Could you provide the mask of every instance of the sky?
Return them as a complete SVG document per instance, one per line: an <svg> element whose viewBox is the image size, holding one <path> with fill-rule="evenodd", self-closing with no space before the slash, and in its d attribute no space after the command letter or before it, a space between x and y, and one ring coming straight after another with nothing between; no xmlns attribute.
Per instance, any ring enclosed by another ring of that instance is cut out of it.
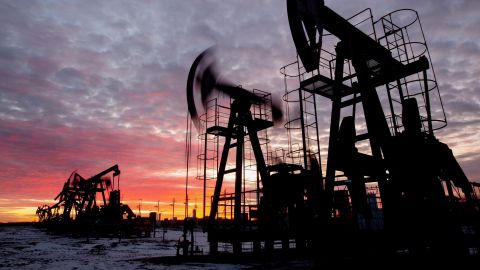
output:
<svg viewBox="0 0 480 270"><path fill-rule="evenodd" d="M2 0L0 4L0 122L0 222L32 221L37 206L52 203L70 173L75 170L84 177L89 177L115 164L119 165L121 172L120 185L123 201L136 210L140 204L143 211L154 211L158 201L163 217L171 217L171 200L176 197L178 216L182 216L186 178L185 135L187 116L185 88L188 71L194 59L200 52L213 45L217 45L221 76L248 89L257 88L280 95L285 91L279 68L296 60L296 52L289 30L285 1L237 1L153 0L131 1L32 1ZM434 66L449 125L436 133L438 138L449 145L470 180L480 181L480 155L478 143L480 136L480 90L477 81L480 75L480 0L442 0L326 1L326 5L344 17L348 17L370 6L376 19L396 9L411 8L418 11ZM200 182L191 180L190 204L201 203ZM322 120L318 123L325 128L329 125Z"/></svg>

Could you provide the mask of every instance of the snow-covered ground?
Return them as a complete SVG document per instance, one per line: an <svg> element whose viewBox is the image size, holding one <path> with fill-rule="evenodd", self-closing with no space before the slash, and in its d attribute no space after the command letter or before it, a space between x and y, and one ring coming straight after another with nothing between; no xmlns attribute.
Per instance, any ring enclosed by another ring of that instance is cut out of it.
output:
<svg viewBox="0 0 480 270"><path fill-rule="evenodd" d="M123 239L113 238L90 238L87 242L87 238L74 238L50 234L45 231L32 226L0 226L0 269L40 269L44 270L55 269L69 270L92 269L171 269L175 270L184 269L248 269L256 266L250 265L199 263L184 263L176 265L164 265L157 263L152 263L141 259L146 258L170 256L176 255L176 243L181 237L182 231L168 229L163 240L163 231L157 231L156 237ZM208 248L205 234L196 231L195 236L197 245L206 252Z"/></svg>

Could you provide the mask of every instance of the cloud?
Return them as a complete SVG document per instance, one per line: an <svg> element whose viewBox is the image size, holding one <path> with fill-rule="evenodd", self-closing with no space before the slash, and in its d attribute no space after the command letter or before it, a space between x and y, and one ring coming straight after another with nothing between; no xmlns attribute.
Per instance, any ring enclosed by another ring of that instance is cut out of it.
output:
<svg viewBox="0 0 480 270"><path fill-rule="evenodd" d="M120 165L125 182L124 199L134 201L144 194L145 200L154 200L157 195L169 201L173 195L180 198L182 177L171 176L185 169L184 145L186 122L185 84L188 71L193 60L200 52L213 45L218 45L219 68L222 77L249 89L256 88L271 92L279 98L284 92L283 78L279 71L281 67L296 60L295 49L290 35L285 1L118 1L114 3L74 1L66 3L54 1L4 1L0 7L0 118L0 198L51 199L71 171L76 169L88 176L116 163ZM327 5L345 18L370 6L376 19L398 8L416 8L421 18L450 126L436 134L453 148L470 179L480 179L480 173L476 168L478 147L479 119L477 115L480 103L476 78L480 77L479 57L480 47L479 19L475 12L480 8L480 1L383 1L381 6L374 0L354 1L326 1ZM322 98L319 102L319 125L322 148L327 145L325 138L329 127L330 102ZM273 145L282 145L286 139L284 129L276 127L271 136Z"/></svg>

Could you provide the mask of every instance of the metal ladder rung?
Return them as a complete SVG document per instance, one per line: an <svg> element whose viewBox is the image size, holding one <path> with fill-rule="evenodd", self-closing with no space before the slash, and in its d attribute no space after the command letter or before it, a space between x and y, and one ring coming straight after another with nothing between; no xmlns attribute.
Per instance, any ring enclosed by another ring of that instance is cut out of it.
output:
<svg viewBox="0 0 480 270"><path fill-rule="evenodd" d="M236 172L236 168L232 168L232 169L225 170L224 173L224 174L228 174L231 173Z"/></svg>

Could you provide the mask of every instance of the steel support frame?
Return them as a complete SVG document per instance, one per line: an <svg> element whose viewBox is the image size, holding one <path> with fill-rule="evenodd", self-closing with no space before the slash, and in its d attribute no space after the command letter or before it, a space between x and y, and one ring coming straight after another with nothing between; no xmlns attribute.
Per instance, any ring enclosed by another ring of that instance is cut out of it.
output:
<svg viewBox="0 0 480 270"><path fill-rule="evenodd" d="M236 162L234 210L234 230L232 236L232 241L234 253L241 253L241 241L240 236L242 229L242 221L241 200L243 177L242 169L243 163L243 154L245 139L245 127L251 144L256 161L258 171L260 175L263 186L268 176L265 160L263 156L253 117L250 111L251 103L247 101L239 100L233 100L227 130L216 182L214 192L208 224L208 228L210 247L210 253L214 254L218 252L218 240L215 235L215 230L218 229L216 225L216 219L223 181L225 174L229 151L234 146L236 146ZM232 143L233 136L236 137L236 143Z"/></svg>

